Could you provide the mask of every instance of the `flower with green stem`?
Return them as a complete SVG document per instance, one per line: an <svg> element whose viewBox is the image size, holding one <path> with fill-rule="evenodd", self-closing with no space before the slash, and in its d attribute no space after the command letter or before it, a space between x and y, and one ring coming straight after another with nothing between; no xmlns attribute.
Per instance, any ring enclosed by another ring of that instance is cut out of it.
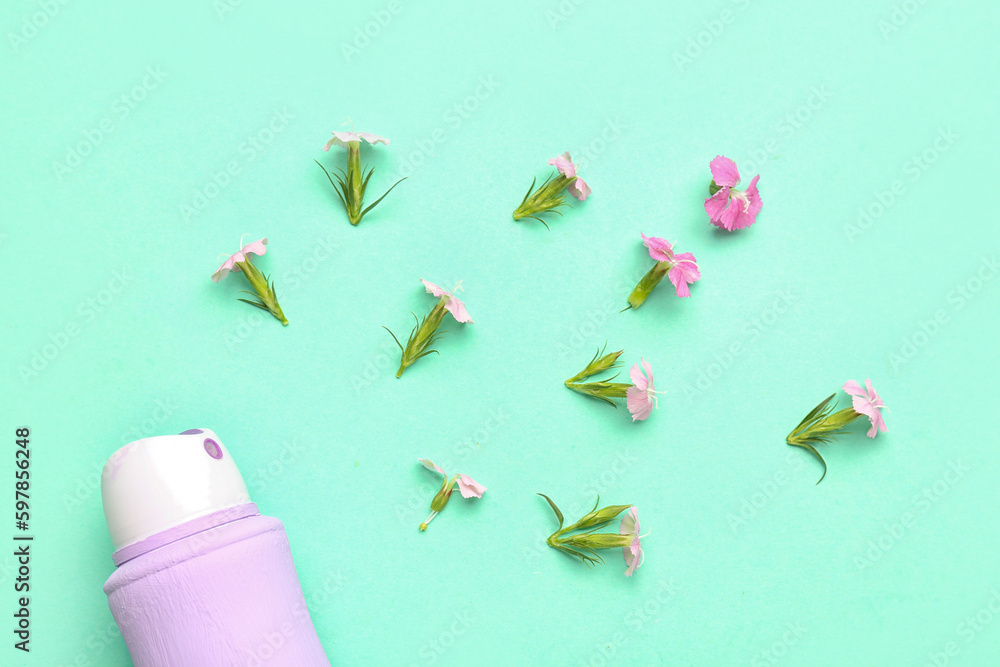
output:
<svg viewBox="0 0 1000 667"><path fill-rule="evenodd" d="M630 370L631 383L613 382L618 373L605 381L583 382L586 378L620 367L618 359L624 350L606 354L603 349L596 353L593 359L578 373L564 382L566 387L577 392L603 401L617 408L613 399L627 399L626 404L634 421L642 421L649 417L655 404L657 392L653 383L653 375L649 363L641 360L642 368L636 363Z"/></svg>
<svg viewBox="0 0 1000 667"><path fill-rule="evenodd" d="M615 505L597 509L599 498L590 512L574 523L564 527L564 516L554 502L546 495L538 493L546 500L559 522L559 528L545 540L548 545L570 556L578 558L589 567L604 562L603 557L596 551L600 549L621 548L627 565L626 576L630 576L642 564L643 554L640 540L639 527L636 507L628 505ZM625 510L629 512L623 519L618 533L598 533L597 531L606 526Z"/></svg>
<svg viewBox="0 0 1000 667"><path fill-rule="evenodd" d="M874 438L878 432L888 431L880 410L887 409L868 378L865 389L852 380L843 385L842 389L853 397L852 406L835 412L836 403L831 403L837 394L832 394L813 409L786 438L786 444L806 449L816 456L823 465L823 473L817 484L825 478L827 466L816 446L835 440L837 436L844 434L846 426L864 416L870 420L871 427L867 434L869 438Z"/></svg>
<svg viewBox="0 0 1000 667"><path fill-rule="evenodd" d="M457 483L457 485L463 498L481 498L487 488L463 474L458 474L450 477L438 466L428 459L417 459L427 469L441 474L444 478L441 489L436 494L431 503L431 512L427 519L419 525L420 531L425 531L428 525L446 506Z"/></svg>
<svg viewBox="0 0 1000 667"><path fill-rule="evenodd" d="M556 166L559 175L551 175L535 190L535 178L517 209L513 212L513 219L518 220L529 217L539 221L548 228L547 224L538 215L549 211L563 215L557 209L566 204L563 192L567 191L582 203L591 193L591 189L584 180L577 175L577 168L572 161L569 152L549 160L550 165Z"/></svg>
<svg viewBox="0 0 1000 667"><path fill-rule="evenodd" d="M261 273L251 262L251 255L263 256L266 252L267 237L244 246L239 251L230 256L226 261L212 276L212 281L218 283L231 272L242 272L255 292L243 291L248 294L256 295L257 299L249 299L239 298L239 300L261 309L269 312L284 325L288 324L277 299L273 282Z"/></svg>
<svg viewBox="0 0 1000 667"><path fill-rule="evenodd" d="M624 310L640 307L656 286L667 276L673 284L678 297L690 297L689 285L699 280L701 275L694 256L690 253L674 253L672 244L665 239L657 237L647 237L641 233L643 241L651 256L656 262L634 289L628 298L628 305Z"/></svg>
<svg viewBox="0 0 1000 667"><path fill-rule="evenodd" d="M445 332L437 332L446 313L450 312L458 323L473 323L462 301L453 294L460 289L461 282L450 292L428 281L421 279L427 292L439 297L439 301L423 319L418 321L414 314L416 323L409 336L405 348L392 331L385 327L401 350L401 362L396 377L400 377L407 368L421 358L431 353L440 354L437 350L429 348Z"/></svg>
<svg viewBox="0 0 1000 667"><path fill-rule="evenodd" d="M316 162L327 176L336 193L344 206L351 224L356 226L367 213L384 199L405 177L394 184L376 201L364 208L364 197L370 179L374 171L371 167L362 168L360 162L360 148L362 140L373 145L380 143L388 145L390 140L380 136L363 132L341 132L333 131L333 138L328 141L324 148L326 152L334 145L347 147L348 151L347 172L335 167L336 173L332 174L317 160Z"/></svg>

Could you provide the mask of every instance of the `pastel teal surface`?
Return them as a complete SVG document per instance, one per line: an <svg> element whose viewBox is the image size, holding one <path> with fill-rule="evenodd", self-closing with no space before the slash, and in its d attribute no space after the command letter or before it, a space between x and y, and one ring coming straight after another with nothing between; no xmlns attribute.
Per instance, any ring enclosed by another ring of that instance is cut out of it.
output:
<svg viewBox="0 0 1000 667"><path fill-rule="evenodd" d="M979 2L642 2L608 7L596 2L419 3L402 0L350 3L181 2L156 5L17 0L2 7L5 175L0 182L0 256L5 270L3 418L0 509L13 525L13 430L27 424L32 430L32 653L16 652L8 629L0 664L128 666L102 587L113 566L99 493L99 470L110 453L132 439L200 427L214 428L237 460L260 509L284 521L315 625L334 664L989 665L1000 656L1000 590L996 530L1000 457L995 427L999 278L993 190L997 182L996 5ZM593 571L543 545L556 522L538 492L547 493L570 515L600 502L638 506L646 561L631 579L617 550ZM870 378L888 406L888 433L869 441L862 424L823 451L831 470L819 486L820 465L783 439L810 409L848 380ZM647 359L664 394L647 423L562 387L605 342L630 364ZM354 228L314 159L331 168L346 161L346 151L321 147L348 120L393 142L363 149L362 160L375 166L369 201L404 174L410 176ZM473 325L451 325L438 350L395 379L398 351L382 325L401 335L434 304L419 278L449 287L461 279ZM711 159L719 153L737 160L745 184L757 172L764 207L754 227L730 235L712 228L703 210ZM542 225L510 219L532 178L549 175L548 159L566 150L579 157L593 196ZM663 282L640 310L618 313L650 262L639 233L666 237L697 257L704 276L682 300ZM239 275L214 285L208 278L244 236L271 240L257 266L273 277L289 327L238 301ZM424 534L417 530L439 482L416 458L471 476L489 488L482 501L454 499ZM13 558L0 557L0 609L14 613Z"/></svg>

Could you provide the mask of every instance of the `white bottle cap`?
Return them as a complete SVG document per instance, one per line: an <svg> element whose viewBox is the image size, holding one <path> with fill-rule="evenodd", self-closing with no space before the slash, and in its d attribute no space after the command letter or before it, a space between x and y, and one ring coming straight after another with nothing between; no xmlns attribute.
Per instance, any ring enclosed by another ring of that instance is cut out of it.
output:
<svg viewBox="0 0 1000 667"><path fill-rule="evenodd" d="M215 433L206 429L192 429L178 435L160 436L141 439L124 446L112 455L104 467L102 475L102 494L105 517L115 550L128 546L162 531L216 511L250 502L248 491L239 470Z"/></svg>

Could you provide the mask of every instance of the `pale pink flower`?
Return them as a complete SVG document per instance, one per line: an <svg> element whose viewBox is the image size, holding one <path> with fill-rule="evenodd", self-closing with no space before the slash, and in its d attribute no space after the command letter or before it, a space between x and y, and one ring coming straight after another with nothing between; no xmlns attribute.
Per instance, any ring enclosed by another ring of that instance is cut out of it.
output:
<svg viewBox="0 0 1000 667"><path fill-rule="evenodd" d="M671 263L671 267L668 272L668 277L674 286L678 297L690 297L689 284L700 280L700 271L697 265L696 260L692 253L685 253L675 254L670 243L665 239L658 237L647 237L641 234L644 243L648 249L652 259L659 261L665 261Z"/></svg>
<svg viewBox="0 0 1000 667"><path fill-rule="evenodd" d="M461 493L464 498L473 498L471 497L481 498L484 493L487 489L482 485L476 482L465 474L458 474L457 483Z"/></svg>
<svg viewBox="0 0 1000 667"><path fill-rule="evenodd" d="M360 132L332 131L333 137L328 141L324 147L324 151L328 151L334 145L347 147L351 142L359 142L363 140L371 144L376 144L381 143L385 145L389 145L389 139L380 136L364 132Z"/></svg>
<svg viewBox="0 0 1000 667"><path fill-rule="evenodd" d="M455 296L453 292L459 289L460 284L456 286L451 293L438 286L423 279L420 279L427 291L437 297L447 296L448 300L444 306L454 317L460 323L473 323L473 322L465 307L464 303Z"/></svg>
<svg viewBox="0 0 1000 667"><path fill-rule="evenodd" d="M421 458L417 460L427 469L441 474L446 476L446 473L438 466L428 459Z"/></svg>
<svg viewBox="0 0 1000 667"><path fill-rule="evenodd" d="M649 417L656 403L656 393L663 393L655 391L653 376L650 365L641 358L642 367L645 371L645 377L638 363L634 365L629 372L633 385L626 390L626 400L628 409L632 415L633 421L644 420Z"/></svg>
<svg viewBox="0 0 1000 667"><path fill-rule="evenodd" d="M757 215L763 207L757 188L759 175L754 177L746 190L738 190L734 187L739 183L740 177L735 163L729 157L717 156L710 163L713 180L720 189L705 201L705 209L709 216L712 224L728 231L748 227L754 223Z"/></svg>
<svg viewBox="0 0 1000 667"><path fill-rule="evenodd" d="M591 189L583 179L577 175L577 169L570 156L569 152L565 152L556 158L549 159L549 164L555 166L560 173L568 178L576 178L567 186L567 190L576 198L580 201L585 201L587 197L592 193Z"/></svg>
<svg viewBox="0 0 1000 667"><path fill-rule="evenodd" d="M622 547L623 555L627 568L625 575L630 577L637 568L641 566L644 559L644 555L641 546L640 526L637 514L637 508L633 506L628 511L622 519L620 526L620 534L633 538L629 546Z"/></svg>
<svg viewBox="0 0 1000 667"><path fill-rule="evenodd" d="M226 261L212 276L212 280L217 283L226 277L230 271L239 272L240 270L236 263L246 261L246 255L254 254L262 257L266 253L267 237L246 245L239 251L230 256Z"/></svg>
<svg viewBox="0 0 1000 667"><path fill-rule="evenodd" d="M871 380L867 378L864 390L855 380L848 381L843 386L843 390L853 397L852 401L855 412L867 416L871 423L871 427L867 433L867 437L874 438L879 431L887 433L887 428L880 411L887 408L873 388Z"/></svg>

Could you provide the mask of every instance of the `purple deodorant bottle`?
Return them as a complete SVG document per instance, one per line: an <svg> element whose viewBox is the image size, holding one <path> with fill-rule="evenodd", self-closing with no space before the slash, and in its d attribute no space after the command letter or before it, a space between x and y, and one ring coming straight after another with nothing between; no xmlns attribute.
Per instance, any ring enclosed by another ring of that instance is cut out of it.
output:
<svg viewBox="0 0 1000 667"><path fill-rule="evenodd" d="M136 667L329 667L329 662L310 619L281 520L261 515L250 499L243 479L231 457L212 430L191 429L179 435L144 438L120 448L106 463L102 477L103 506L114 550L115 570L104 586L112 612Z"/></svg>

